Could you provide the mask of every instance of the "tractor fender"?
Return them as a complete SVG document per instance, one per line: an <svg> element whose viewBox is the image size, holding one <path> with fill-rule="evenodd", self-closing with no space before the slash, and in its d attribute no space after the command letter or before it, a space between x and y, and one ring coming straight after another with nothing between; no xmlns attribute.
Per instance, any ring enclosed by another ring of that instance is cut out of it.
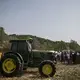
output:
<svg viewBox="0 0 80 80"><path fill-rule="evenodd" d="M24 64L24 61L22 57L19 53L15 52L7 52L3 53L2 57L8 54L13 54L17 56L18 56L21 61L22 64Z"/></svg>

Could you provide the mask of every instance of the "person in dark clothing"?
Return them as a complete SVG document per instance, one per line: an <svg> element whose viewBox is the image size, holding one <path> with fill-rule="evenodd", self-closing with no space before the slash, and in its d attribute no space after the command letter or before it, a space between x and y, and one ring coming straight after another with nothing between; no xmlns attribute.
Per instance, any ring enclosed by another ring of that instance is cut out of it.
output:
<svg viewBox="0 0 80 80"><path fill-rule="evenodd" d="M76 63L76 59L77 53L76 51L73 55L72 53L72 59L74 65Z"/></svg>
<svg viewBox="0 0 80 80"><path fill-rule="evenodd" d="M61 64L64 60L63 55L63 51L61 54Z"/></svg>
<svg viewBox="0 0 80 80"><path fill-rule="evenodd" d="M74 63L73 62L72 57L73 53L74 52L70 51L70 64Z"/></svg>

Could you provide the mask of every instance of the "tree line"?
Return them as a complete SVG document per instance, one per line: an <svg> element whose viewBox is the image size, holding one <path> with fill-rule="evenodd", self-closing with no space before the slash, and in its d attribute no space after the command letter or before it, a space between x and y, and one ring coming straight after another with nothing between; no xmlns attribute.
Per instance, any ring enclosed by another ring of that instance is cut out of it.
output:
<svg viewBox="0 0 80 80"><path fill-rule="evenodd" d="M10 40L14 39L12 40L17 39L23 39L27 40L30 36L33 40L33 45L32 43L33 49L46 50L53 50L60 51L70 49L68 50L80 51L80 45L76 42L78 41L72 40L69 41L71 42L67 42L60 40L62 41L54 41L47 39L35 36L31 35L22 35L12 34L8 34L10 35L6 34L6 33L3 27L0 27L0 47L3 46L3 48L10 48L8 47L9 43L8 45L9 40ZM6 45L6 43L7 43L7 44Z"/></svg>

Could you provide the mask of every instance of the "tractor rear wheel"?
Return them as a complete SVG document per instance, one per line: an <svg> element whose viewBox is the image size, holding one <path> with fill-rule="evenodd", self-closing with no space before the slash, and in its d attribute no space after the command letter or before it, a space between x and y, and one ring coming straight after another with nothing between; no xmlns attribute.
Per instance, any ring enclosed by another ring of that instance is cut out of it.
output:
<svg viewBox="0 0 80 80"><path fill-rule="evenodd" d="M40 64L39 68L39 72L41 76L46 77L53 77L54 73L55 75L56 70L55 66L52 61L48 60L45 61L44 61Z"/></svg>
<svg viewBox="0 0 80 80"><path fill-rule="evenodd" d="M14 54L8 54L4 56L3 56L1 60L1 74L4 76L8 77L17 76L22 70L21 71L22 67L21 69L22 65L21 67L21 61L18 56L17 56Z"/></svg>

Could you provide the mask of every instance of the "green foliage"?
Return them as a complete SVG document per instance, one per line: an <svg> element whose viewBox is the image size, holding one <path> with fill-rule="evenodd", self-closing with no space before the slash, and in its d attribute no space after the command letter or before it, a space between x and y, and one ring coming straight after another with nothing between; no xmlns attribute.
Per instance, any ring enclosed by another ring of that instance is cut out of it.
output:
<svg viewBox="0 0 80 80"><path fill-rule="evenodd" d="M76 41L72 40L71 40L69 45L70 49L77 51L80 51L80 46Z"/></svg>
<svg viewBox="0 0 80 80"><path fill-rule="evenodd" d="M68 49L78 51L80 51L80 46L76 41L72 40L70 42L58 41L54 41L47 39L41 38L36 36L30 35L18 35L14 34L8 35L6 34L3 27L0 27L0 42L2 42L4 43L2 44L4 47L8 47L8 42L7 41L14 39L22 39L20 40L24 39L27 40L28 38L32 38L33 40L33 44L32 45L34 49L48 50L53 50L60 51ZM5 43L3 42L5 41ZM1 43L0 44L1 46Z"/></svg>

